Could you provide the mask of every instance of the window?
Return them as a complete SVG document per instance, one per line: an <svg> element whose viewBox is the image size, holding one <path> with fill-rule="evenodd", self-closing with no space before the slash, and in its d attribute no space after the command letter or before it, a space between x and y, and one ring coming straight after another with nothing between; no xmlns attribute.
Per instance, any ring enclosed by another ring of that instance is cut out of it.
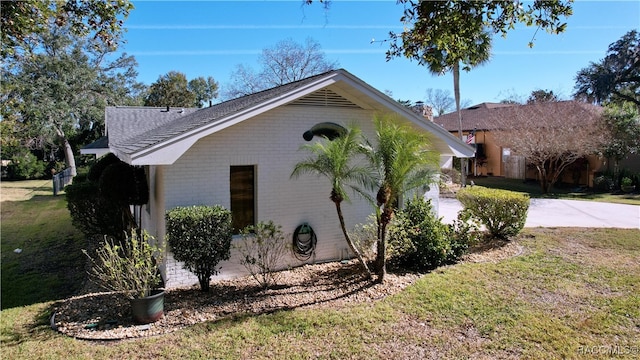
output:
<svg viewBox="0 0 640 360"><path fill-rule="evenodd" d="M255 225L255 167L251 165L247 166L231 166L230 171L230 191L232 222L234 233L238 234L240 230L249 225Z"/></svg>

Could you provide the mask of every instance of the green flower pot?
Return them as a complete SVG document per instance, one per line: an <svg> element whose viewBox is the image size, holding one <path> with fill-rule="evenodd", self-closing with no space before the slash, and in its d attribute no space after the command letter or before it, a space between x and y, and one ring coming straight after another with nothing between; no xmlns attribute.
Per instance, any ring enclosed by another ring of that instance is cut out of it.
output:
<svg viewBox="0 0 640 360"><path fill-rule="evenodd" d="M143 298L131 299L131 307L134 320L138 323L143 324L151 323L157 321L163 317L164 301L164 290L159 289L157 290L152 290L150 295Z"/></svg>

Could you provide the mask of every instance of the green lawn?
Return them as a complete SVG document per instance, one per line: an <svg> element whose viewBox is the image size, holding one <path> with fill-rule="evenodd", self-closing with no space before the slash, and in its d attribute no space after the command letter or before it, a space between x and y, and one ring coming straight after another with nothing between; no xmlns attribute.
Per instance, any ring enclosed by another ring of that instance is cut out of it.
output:
<svg viewBox="0 0 640 360"><path fill-rule="evenodd" d="M115 359L125 358L148 359L164 358L189 359L209 358L232 359L360 359L525 358L529 359L638 358L640 351L640 231L611 229L527 229L513 241L522 248L521 255L496 262L465 263L444 267L426 275L401 293L375 302L334 309L298 309L254 316L239 314L231 318L203 323L166 335L150 338L108 343L76 340L54 332L49 326L49 317L56 307L55 300L66 295L58 288L47 288L45 299L26 302L27 306L6 308L0 313L0 348L2 359ZM5 278L5 261L29 268L13 249L20 245L34 254L29 262L50 269L50 264L82 262L70 254L77 250L76 234L69 229L62 198L36 196L22 205L2 203L2 290L4 303L5 286L33 291L49 282L31 278L24 286L10 285L27 271L14 271L14 277ZM13 219L11 245L5 245L5 218ZM40 230L24 230L23 242L16 239L25 222ZM61 246L67 251L49 251ZM60 238L69 240L60 246Z"/></svg>
<svg viewBox="0 0 640 360"><path fill-rule="evenodd" d="M577 192L569 186L560 186L554 187L552 192L548 194L543 194L538 183L531 181L526 181L515 179L507 179L500 177L473 177L468 180L473 182L477 185L492 188L502 189L519 192L527 193L533 198L546 198L569 199L583 200L605 202L627 204L636 205L640 205L640 194L636 193L632 194L623 194L601 193L591 191L581 192Z"/></svg>
<svg viewBox="0 0 640 360"><path fill-rule="evenodd" d="M84 277L83 271L84 259L80 250L84 244L83 236L71 225L64 195L53 197L51 181L26 181L24 182L2 182L1 225L1 308L4 309L64 298L75 291ZM15 249L22 249L19 254Z"/></svg>

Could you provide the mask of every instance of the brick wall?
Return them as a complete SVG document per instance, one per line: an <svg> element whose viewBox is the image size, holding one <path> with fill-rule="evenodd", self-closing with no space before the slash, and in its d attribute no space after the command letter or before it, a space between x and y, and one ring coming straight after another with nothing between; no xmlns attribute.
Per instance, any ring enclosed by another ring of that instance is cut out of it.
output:
<svg viewBox="0 0 640 360"><path fill-rule="evenodd" d="M340 259L347 246L342 234L334 205L329 199L331 187L326 178L306 174L296 179L289 178L294 165L306 157L306 153L297 150L305 142L301 135L318 122L330 121L345 125L356 120L364 132L373 134L372 113L362 110L319 107L284 106L238 124L202 139L172 165L164 167L165 205L167 210L179 206L219 204L230 208L229 169L231 165L256 165L257 220L271 220L281 225L289 241L294 230L300 224L306 222L312 226L318 238L315 261L319 262ZM356 195L350 195L352 203L342 203L348 230L358 223L365 222L367 217L372 211L370 205ZM197 283L197 277L186 270L169 254L167 261L167 287L189 286ZM214 279L231 278L245 274L244 268L238 263L237 254L232 251L232 258L220 264L220 272ZM297 266L301 263L290 255L282 266Z"/></svg>

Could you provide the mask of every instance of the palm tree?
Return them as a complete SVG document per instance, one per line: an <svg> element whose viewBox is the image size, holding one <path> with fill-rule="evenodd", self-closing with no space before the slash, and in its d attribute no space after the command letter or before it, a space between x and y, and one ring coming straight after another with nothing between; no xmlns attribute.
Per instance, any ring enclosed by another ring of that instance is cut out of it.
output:
<svg viewBox="0 0 640 360"><path fill-rule="evenodd" d="M438 153L430 149L430 142L428 136L407 126L399 125L394 117L390 115L383 115L374 117L376 132L376 144L366 140L368 150L367 155L378 173L378 191L376 196L377 234L377 251L375 265L378 282L383 282L386 272L386 238L387 228L394 214L399 197L412 190L426 187L436 179L439 158Z"/></svg>
<svg viewBox="0 0 640 360"><path fill-rule="evenodd" d="M327 139L302 146L301 150L308 151L311 155L305 160L296 164L290 177L296 178L303 174L318 174L326 177L331 181L332 187L330 199L335 205L342 231L350 249L357 257L369 279L373 277L361 253L353 243L347 231L341 207L341 203L350 199L344 187L348 187L361 194L367 196L357 185L367 183L371 172L370 167L354 164L354 160L357 155L364 153L360 142L361 132L355 125L348 126L344 134L330 141Z"/></svg>
<svg viewBox="0 0 640 360"><path fill-rule="evenodd" d="M455 104L458 117L458 136L463 140L462 116L460 104L460 69L468 71L489 61L491 52L491 44L492 40L485 21L487 2L469 1L416 1L410 14L405 13L405 20L413 26L399 34L392 34L393 42L390 49L387 53L387 60L399 56L417 60L420 65L426 65L430 73L438 75L451 71L453 75ZM461 182L465 185L465 170L466 158L461 163ZM399 39L403 41L399 46L395 41Z"/></svg>

